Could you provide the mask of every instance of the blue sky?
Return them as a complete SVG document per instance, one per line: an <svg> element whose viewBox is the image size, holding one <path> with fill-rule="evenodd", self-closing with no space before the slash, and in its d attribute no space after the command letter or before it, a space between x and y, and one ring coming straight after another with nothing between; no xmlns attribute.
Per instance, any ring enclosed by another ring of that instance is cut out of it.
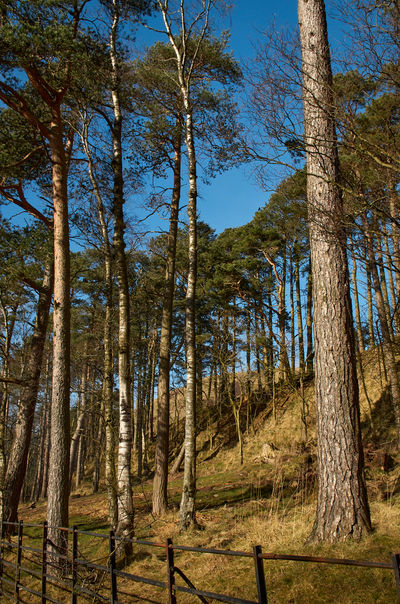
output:
<svg viewBox="0 0 400 604"><path fill-rule="evenodd" d="M251 166L242 166L228 171L211 180L209 186L199 181L199 193L198 208L201 220L205 221L218 233L229 227L235 227L246 223L251 220L254 214L268 199L270 192L264 192L257 183ZM293 0L282 1L276 0L237 0L223 22L218 24L221 30L230 30L230 47L234 55L243 64L254 55L254 46L262 40L262 33L273 21L282 26L287 25L296 26L297 12L297 2ZM156 228L160 223L156 216L147 222L150 228ZM184 205L184 195L188 189L183 189L182 196ZM164 222L160 228L165 228Z"/></svg>
<svg viewBox="0 0 400 604"><path fill-rule="evenodd" d="M205 221L218 233L229 227L235 227L246 223L251 220L258 208L264 205L270 196L271 191L263 191L257 183L252 166L243 166L230 170L214 178L209 185L199 182L199 193L198 208L201 220ZM262 41L264 31L274 23L279 27L289 26L297 29L297 0L237 0L233 4L231 11L226 16L224 22L218 24L221 30L230 30L230 46L235 57L243 64L255 54L255 46ZM331 42L339 35L339 29L336 23L329 19L329 26ZM150 229L155 228L160 224L155 216L147 223ZM328 12L331 4L327 2ZM187 190L183 189L183 197Z"/></svg>
<svg viewBox="0 0 400 604"><path fill-rule="evenodd" d="M230 170L216 177L207 185L199 181L199 200L198 207L201 220L205 221L218 233L229 227L234 227L244 224L250 220L259 207L264 206L272 191L263 191L257 183L251 166L242 166ZM283 26L297 27L297 0L236 0L223 22L218 22L218 28L231 31L230 46L235 57L243 64L254 55L254 47L263 39L263 32L274 23L279 27ZM140 207L144 200L135 196L125 205L128 213L143 218L145 214ZM139 226L141 230L155 230L168 228L166 221L155 216ZM144 29L138 31L137 46L150 45L157 36ZM13 207L3 208L4 216L18 216L17 222L24 222L27 218L20 214L20 209ZM339 30L336 24L330 20L331 42ZM184 198L188 187L184 187L182 193L182 205L186 204ZM327 1L328 12L331 6Z"/></svg>
<svg viewBox="0 0 400 604"><path fill-rule="evenodd" d="M239 226L251 220L258 208L265 204L270 194L264 191L258 186L251 166L233 169L214 179L208 187L200 186L201 197L198 204L201 218L219 233L226 228ZM295 27L297 16L297 2L293 0L270 0L266 1L254 0L237 0L233 5L232 9L226 20L226 27L231 33L230 42L234 55L239 61L244 63L254 56L254 48L263 39L263 32L274 22L282 26L289 25Z"/></svg>

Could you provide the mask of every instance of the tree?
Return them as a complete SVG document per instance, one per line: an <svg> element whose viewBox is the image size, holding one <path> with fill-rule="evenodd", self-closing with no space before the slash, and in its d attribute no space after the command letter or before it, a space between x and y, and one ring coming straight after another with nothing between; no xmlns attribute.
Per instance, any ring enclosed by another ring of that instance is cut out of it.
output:
<svg viewBox="0 0 400 604"><path fill-rule="evenodd" d="M110 525L116 530L118 523L118 512L117 483L115 457L115 425L113 409L113 385L114 381L113 368L113 340L112 336L113 324L112 318L113 312L113 285L112 248L108 226L107 213L104 201L104 193L100 185L101 179L96 170L96 165L101 167L104 162L96 157L90 141L90 132L91 118L87 111L83 111L81 119L81 130L80 135L82 147L87 158L89 176L96 207L99 226L99 235L104 267L104 291L105 303L103 343L104 351L102 401L102 411L104 415L105 435L105 471L108 497Z"/></svg>
<svg viewBox="0 0 400 604"><path fill-rule="evenodd" d="M187 279L185 317L186 339L185 447L184 481L179 515L181 528L185 529L195 522L196 470L196 446L195 437L196 415L196 373L197 369L196 350L196 315L195 311L196 297L197 267L197 172L196 149L194 130L194 101L192 93L196 63L201 60L201 51L209 29L209 14L215 0L203 0L189 9L182 1L175 12L166 0L157 0L169 42L173 50L176 70L174 79L180 93L185 121L184 126L185 140L188 159L188 172L189 186L187 212L188 216L188 259L189 267ZM212 81L216 78L211 67L209 76Z"/></svg>
<svg viewBox="0 0 400 604"><path fill-rule="evenodd" d="M333 107L332 78L324 0L298 0L298 12L302 57L305 140L307 159L307 188L313 285L315 355L315 377L318 447L318 500L316 517L311 539L332 541L351 537L360 538L364 532L372 530L363 471L363 463L353 327L343 220L342 196L338 183L338 158Z"/></svg>
<svg viewBox="0 0 400 604"><path fill-rule="evenodd" d="M112 0L111 16L112 22L110 30L110 54L112 81L111 92L113 119L111 127L113 154L112 166L113 170L113 203L114 225L114 246L116 257L116 271L118 283L119 327L118 335L119 397L119 439L117 476L118 496L118 532L121 536L130 538L133 532L134 512L132 495L131 474L132 416L130 362L130 323L129 290L125 250L124 233L125 228L123 211L124 191L122 141L122 133L123 115L121 105L121 77L117 47L118 33L122 8L120 0ZM132 547L127 541L124 547L127 555L131 552Z"/></svg>
<svg viewBox="0 0 400 604"><path fill-rule="evenodd" d="M58 444L50 447L48 502L49 535L55 549L63 552L66 547L66 535L53 527L68 525L69 425L70 356L70 272L69 249L68 194L68 175L73 144L73 130L66 125L65 114L73 94L77 96L94 80L93 74L96 70L98 45L93 32L80 26L88 4L87 0L51 0L47 2L19 0L15 2L2 0L0 7L2 16L1 25L2 41L0 51L1 76L0 87L0 100L13 111L21 116L36 132L41 142L39 149L32 149L32 153L45 147L50 156L53 210L54 258L53 353L51 428L51 441Z"/></svg>
<svg viewBox="0 0 400 604"><path fill-rule="evenodd" d="M181 184L182 143L184 119L184 109L181 92L176 80L175 53L169 44L156 43L147 53L143 60L137 62L135 66L135 83L134 96L138 112L142 117L139 121L139 132L142 136L141 149L154 173L165 176L166 167L170 167L173 173L173 185L169 219L170 225L166 257L165 278L160 344L157 419L157 436L155 460L155 475L153 491L153 513L158 516L167 510L167 488L169 437L169 374L173 292L175 285L175 260ZM236 151L238 126L236 117L237 109L230 97L233 87L237 85L241 74L237 63L226 50L226 39L205 38L197 49L197 39L187 41L188 60L192 58L192 53L197 51L197 59L193 64L191 80L191 103L193 114L193 131L195 140L201 151L201 155L209 160L207 173L211 176L236 160ZM213 82L220 82L225 87L221 90L213 90L209 84L210 76Z"/></svg>
<svg viewBox="0 0 400 604"><path fill-rule="evenodd" d="M49 162L38 141L38 133L21 115L7 108L3 108L0 115L1 126L0 145L0 196L8 202L16 205L40 220L44 227L34 223L29 231L21 232L20 243L14 231L14 245L7 241L10 251L2 257L7 258L9 253L19 255L24 259L19 271L15 271L15 276L22 287L27 286L38 294L35 324L33 331L25 340L26 359L24 363L16 422L7 462L0 472L2 476L0 489L2 499L0 516L5 520L15 522L23 483L25 476L40 379L46 334L53 288L53 260L44 231L52 228L52 221L26 200L25 189L42 180L49 171ZM38 274L34 267L38 261L37 254L31 248L36 245L38 250L43 245L48 256L43 261L45 265L44 275ZM3 402L5 416L2 425L3 430L7 430L7 418L8 394L3 383ZM9 349L13 329L6 329L5 348L5 360ZM26 259L31 256L35 257L30 268ZM2 298L2 308L3 320L7 314ZM7 360L3 365L3 373L8 374ZM5 455L5 440L1 438L2 443L1 450ZM43 276L43 282L40 286L39 278ZM5 263L6 271L10 270Z"/></svg>
<svg viewBox="0 0 400 604"><path fill-rule="evenodd" d="M127 67L122 59L120 31L122 18L133 19L147 10L149 3L145 0L138 2L115 0L104 0L102 3L109 19L109 31L110 93L111 118L104 109L100 112L105 116L110 131L112 144L112 174L114 230L113 240L115 255L115 266L118 285L118 304L119 312L118 335L119 421L119 438L117 471L118 517L117 531L123 537L127 539L124 543L125 554L129 555L133 549L129 539L134 531L134 514L131 478L132 414L130 360L130 308L128 274L125 247L125 237L124 207L125 199L123 163L123 125L124 117L122 72Z"/></svg>

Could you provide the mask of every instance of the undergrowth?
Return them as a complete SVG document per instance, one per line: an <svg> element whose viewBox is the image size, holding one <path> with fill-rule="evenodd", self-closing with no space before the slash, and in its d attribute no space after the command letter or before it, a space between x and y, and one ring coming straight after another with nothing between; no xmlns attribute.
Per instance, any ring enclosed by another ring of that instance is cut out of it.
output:
<svg viewBox="0 0 400 604"><path fill-rule="evenodd" d="M306 384L303 400L296 391L284 390L277 401L274 414L267 405L259 407L257 415L247 414L248 429L244 433L244 464L240 464L239 453L229 421L229 408L224 418L208 416L198 437L197 519L200 527L187 533L179 533L177 517L183 475L171 477L169 484L170 512L164 517L156 520L151 513L151 477L134 485L135 527L136 537L162 543L169 537L177 544L251 552L255 544L261 545L264 552L312 555L326 557L360 559L390 562L392 553L400 551L400 474L386 386L375 358L369 353L365 356L364 377L369 399L361 389L361 403L366 463L366 475L374 531L359 542L349 541L333 544L305 545L314 521L316 482L316 446L312 383ZM269 604L295 603L388 604L396 601L396 589L392 570L360 568L309 563L271 560L264 563ZM222 558L214 555L180 551L175 553L175 563L199 589L256 600L254 565L251 558ZM90 485L84 483L79 493L75 493L70 502L70 523L85 531L107 532L107 506L105 490L95 495L89 493ZM126 562L126 570L137 575L166 580L165 552L159 548L135 546L132 559ZM144 601L165 602L165 594L155 587L120 581L119 602ZM99 559L107 556L106 547L96 545L96 540L82 536L82 549L88 558ZM43 521L45 515L45 502L39 503L35 509L21 506L20 517L29 522ZM178 594L178 602L189 603L196 601L193 596ZM306 428L302 419L303 409L307 409Z"/></svg>

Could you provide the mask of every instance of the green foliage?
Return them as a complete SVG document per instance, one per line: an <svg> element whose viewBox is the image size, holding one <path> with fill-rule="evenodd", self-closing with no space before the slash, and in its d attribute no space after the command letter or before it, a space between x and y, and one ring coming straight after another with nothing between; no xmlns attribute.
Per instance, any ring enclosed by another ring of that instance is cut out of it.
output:
<svg viewBox="0 0 400 604"><path fill-rule="evenodd" d="M4 16L1 27L0 58L0 66L1 72L7 83L14 87L20 79L23 85L25 78L20 75L20 69L24 70L29 78L39 75L50 99L55 100L57 94L68 89L74 93L71 97L76 101L78 95L98 81L96 74L100 66L104 64L106 47L100 40L94 28L88 27L88 20L84 29L80 24L88 3L84 0L69 0L65 1L55 0L27 0L7 1L1 0L0 7Z"/></svg>
<svg viewBox="0 0 400 604"><path fill-rule="evenodd" d="M201 43L191 73L191 101L194 118L194 129L198 145L203 153L208 159L208 172L212 175L225 169L241 158L239 138L238 108L232 100L233 93L241 83L242 74L238 63L227 50L227 39L224 35L222 39L204 38ZM175 142L179 133L183 139L184 112L176 69L176 57L170 44L157 42L147 52L143 59L135 61L133 67L132 97L134 110L138 116L131 141L134 151L140 153L145 163L151 167L157 176L166 176L166 168L172 165L172 156ZM190 60L198 44L198 38L194 37L187 41L187 70L191 64ZM178 38L178 44L183 43Z"/></svg>

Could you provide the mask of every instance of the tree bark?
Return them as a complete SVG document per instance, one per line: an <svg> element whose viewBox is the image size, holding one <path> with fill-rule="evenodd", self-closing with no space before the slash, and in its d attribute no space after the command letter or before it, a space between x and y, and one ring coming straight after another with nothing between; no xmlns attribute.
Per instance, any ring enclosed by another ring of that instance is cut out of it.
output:
<svg viewBox="0 0 400 604"><path fill-rule="evenodd" d="M11 522L17 522L18 505L26 471L29 449L42 365L53 286L53 264L51 260L45 267L43 280L38 300L35 324L28 351L23 378L25 386L19 400L15 431L5 475L4 490L4 507L3 514L4 520ZM46 415L43 412L43 428Z"/></svg>
<svg viewBox="0 0 400 604"><path fill-rule="evenodd" d="M390 171L389 178L389 201L390 213L394 220L391 225L391 235L393 247L393 262L395 270L396 302L394 313L394 320L396 328L396 334L400 333L400 240L398 222L399 218L399 214L397 206L398 202L398 196L396 179L394 171Z"/></svg>
<svg viewBox="0 0 400 604"><path fill-rule="evenodd" d="M66 154L63 141L63 131L60 107L53 110L49 142L51 151L54 213L53 219L54 231L54 292L53 315L53 361L50 439L47 518L49 525L49 538L57 552L63 554L67 551L67 534L52 527L68 527L69 465L70 421L70 280L69 237L67 179L68 171Z"/></svg>
<svg viewBox="0 0 400 604"><path fill-rule="evenodd" d="M365 263L366 267L367 289L368 315L368 322L369 344L370 348L375 346L375 341L374 318L373 304L372 289L372 278L371 273L369 268L368 255L366 248L365 250Z"/></svg>
<svg viewBox="0 0 400 604"><path fill-rule="evenodd" d="M306 339L307 343L306 352L306 370L308 375L312 374L314 367L314 357L313 334L313 311L312 304L313 306L312 293L312 274L311 259L310 257L308 269L307 290L306 324Z"/></svg>
<svg viewBox="0 0 400 604"><path fill-rule="evenodd" d="M355 313L356 323L356 328L358 349L360 352L364 351L365 347L361 321L361 315L360 310L358 289L357 272L357 265L355 255L355 247L353 238L351 233L350 235L350 248L352 263L352 278L354 302Z"/></svg>
<svg viewBox="0 0 400 604"><path fill-rule="evenodd" d="M295 333L295 319L294 296L294 275L295 271L294 266L294 252L293 248L291 249L290 258L289 282L290 286L290 328L291 350L291 356L290 361L291 371L294 376L295 373L296 363L296 356Z"/></svg>
<svg viewBox="0 0 400 604"><path fill-rule="evenodd" d="M167 251L160 339L158 390L157 419L157 438L155 454L155 473L153 485L153 499L152 506L154 516L160 516L166 512L168 505L167 489L168 473L169 441L170 406L170 357L172 322L173 300L175 281L175 269L176 247L181 185L181 125L177 120L177 134L174 146L174 180L169 223L169 232L167 244Z"/></svg>
<svg viewBox="0 0 400 604"><path fill-rule="evenodd" d="M359 407L352 315L344 230L342 222L343 212L341 192L338 186L338 155L333 111L332 78L324 1L320 0L298 0L298 7L302 60L303 96L305 123L305 141L307 156L307 188L313 282L315 355L315 379L318 447L318 499L316 517L310 540L332 541L348 538L358 538L371 529L370 516L363 471L363 453L361 439Z"/></svg>
<svg viewBox="0 0 400 604"><path fill-rule="evenodd" d="M116 272L118 283L119 322L118 339L119 395L119 438L117 478L118 482L118 534L125 538L131 538L134 530L134 514L131 479L132 419L131 383L130 368L130 315L129 292L124 237L125 228L123 210L124 199L123 182L122 137L122 123L123 119L120 104L120 87L117 50L117 34L120 17L119 0L113 0L113 21L110 34L110 55L112 70L112 103L114 115L114 120L112 129L113 149L113 160L112 164L114 181L113 200L114 224L114 244L116 259ZM132 543L125 542L124 547L127 556L132 552Z"/></svg>
<svg viewBox="0 0 400 604"><path fill-rule="evenodd" d="M373 239L365 212L363 215L363 223L366 240L368 260L368 268L371 274L376 300L377 309L382 336L382 345L385 364L388 370L393 408L396 422L398 446L400 449L400 382L398 374L394 346L392 337L393 333L389 326L385 304L373 249Z"/></svg>
<svg viewBox="0 0 400 604"><path fill-rule="evenodd" d="M299 360L299 364L301 376L305 375L304 374L305 363L304 354L304 345L303 326L302 313L301 298L300 275L300 265L299 254L296 249L295 256L295 277L296 299L296 313L297 317L298 339Z"/></svg>
<svg viewBox="0 0 400 604"><path fill-rule="evenodd" d="M197 272L197 182L195 148L193 134L192 116L189 97L187 92L183 95L186 114L186 143L189 160L189 197L187 210L189 222L188 245L188 256L189 266L186 295L185 308L186 352L186 364L187 376L185 398L185 450L183 486L179 514L180 527L185 530L191 525L196 523L195 510L196 486L196 340L195 307Z"/></svg>
<svg viewBox="0 0 400 604"><path fill-rule="evenodd" d="M85 123L81 138L88 161L89 176L97 203L97 209L103 241L102 247L104 262L105 310L103 343L104 349L102 399L102 407L104 415L105 433L105 472L108 500L110 525L116 531L118 523L118 509L116 463L115 456L116 432L113 410L113 339L112 335L113 327L113 284L112 253L110 239L106 221L104 205L96 176L88 138L88 124Z"/></svg>
<svg viewBox="0 0 400 604"><path fill-rule="evenodd" d="M80 403L77 407L77 417L75 430L71 439L70 450L70 465L69 484L71 490L73 474L75 471L77 476L79 475L79 459L78 450L82 443L84 427L86 421L87 407L87 384L89 369L87 358L87 340L86 342L83 356L84 362L80 384Z"/></svg>

